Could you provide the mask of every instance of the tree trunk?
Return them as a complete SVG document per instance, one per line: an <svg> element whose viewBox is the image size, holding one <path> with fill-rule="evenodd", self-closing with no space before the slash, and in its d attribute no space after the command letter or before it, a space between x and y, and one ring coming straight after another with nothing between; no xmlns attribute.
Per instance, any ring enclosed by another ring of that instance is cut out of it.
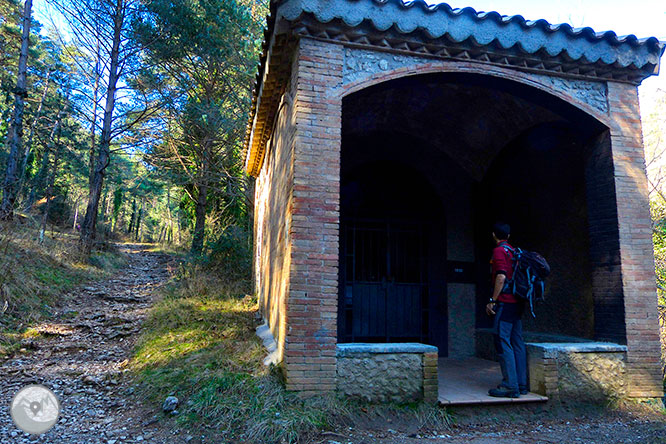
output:
<svg viewBox="0 0 666 444"><path fill-rule="evenodd" d="M182 245L182 241L181 232L180 227L181 229L180 223L181 225L181 220L180 211L177 220L177 234L178 244L179 246Z"/></svg>
<svg viewBox="0 0 666 444"><path fill-rule="evenodd" d="M131 235L133 232L133 228L136 215L136 202L134 198L132 201L132 211L129 224L127 231L127 233Z"/></svg>
<svg viewBox="0 0 666 444"><path fill-rule="evenodd" d="M104 201L103 220L103 228L105 233L107 236L110 231L109 225L110 221L110 206L112 198L112 194L108 186L104 194L104 198L103 203Z"/></svg>
<svg viewBox="0 0 666 444"><path fill-rule="evenodd" d="M61 109L56 117L56 121L53 126L49 137L49 142L44 149L44 151L40 168L34 179L30 194L26 206L26 211L31 208L35 200L38 189L45 189L48 183L49 167L49 159L51 148L56 132L59 132L62 116L63 118L63 112Z"/></svg>
<svg viewBox="0 0 666 444"><path fill-rule="evenodd" d="M195 211L195 227L192 242L191 250L193 255L197 256L201 255L203 248L205 225L207 194L207 186L201 183L198 188L199 188Z"/></svg>
<svg viewBox="0 0 666 444"><path fill-rule="evenodd" d="M78 196L74 204L75 212L74 216L72 229L75 231L76 231L76 227L78 219L78 215L79 205L80 196Z"/></svg>
<svg viewBox="0 0 666 444"><path fill-rule="evenodd" d="M41 226L39 236L39 243L41 244L44 239L50 206L52 198L55 179L57 172L58 167L60 150L59 149L59 141L60 137L58 133L57 141L55 143L55 151L54 164L48 184L46 191L46 201L44 210L42 218Z"/></svg>
<svg viewBox="0 0 666 444"><path fill-rule="evenodd" d="M202 254L205 231L205 225L208 185L207 181L208 177L211 145L211 141L204 139L202 144L201 165L198 174L198 185L197 183L198 192L195 211L195 226L192 241L191 251L193 255L198 256Z"/></svg>
<svg viewBox="0 0 666 444"><path fill-rule="evenodd" d="M32 0L26 0L24 9L23 20L23 28L19 61L17 82L15 92L15 98L14 111L7 137L9 148L9 157L7 162L7 166L5 180L3 186L3 199L0 208L0 219L9 220L13 219L14 205L16 198L16 194L18 159L23 133L23 116L25 101L27 94L27 64L31 18Z"/></svg>
<svg viewBox="0 0 666 444"><path fill-rule="evenodd" d="M141 204L140 209L139 209L137 218L136 227L135 240L139 241L140 240L141 228L141 223L144 210L144 199L141 199Z"/></svg>
<svg viewBox="0 0 666 444"><path fill-rule="evenodd" d="M89 188L92 188L95 174L95 156L96 134L96 125L98 102L98 97L100 78L100 71L99 73L101 55L100 50L100 45L99 34L97 34L96 51L95 74L95 79L93 87L93 97L92 120L90 132L89 166Z"/></svg>
<svg viewBox="0 0 666 444"><path fill-rule="evenodd" d="M120 222L122 228L122 223L123 223L126 212L126 206L123 201L122 205L121 203L121 208L119 216L115 223L114 229L117 230L119 222Z"/></svg>
<svg viewBox="0 0 666 444"><path fill-rule="evenodd" d="M51 71L48 71L46 76L44 89L40 99L40 101L34 117L30 126L30 130L28 138L26 142L25 147L22 165L19 174L19 183L17 187L17 192L22 193L24 187L25 179L27 172L27 164L32 151L32 142L34 135L36 125L40 118L41 111L49 88Z"/></svg>
<svg viewBox="0 0 666 444"><path fill-rule="evenodd" d="M109 76L101 137L94 175L90 185L88 203L86 213L82 227L80 240L82 252L87 255L91 252L95 237L97 217L100 197L104 179L105 171L110 161L111 126L115 100L116 86L118 78L119 58L121 35L125 14L125 7L124 0L117 0L115 8L113 39L109 70Z"/></svg>
<svg viewBox="0 0 666 444"><path fill-rule="evenodd" d="M173 240L173 225L172 216L170 208L170 187L167 187L167 206L168 224L168 228L165 234L167 243L171 244Z"/></svg>

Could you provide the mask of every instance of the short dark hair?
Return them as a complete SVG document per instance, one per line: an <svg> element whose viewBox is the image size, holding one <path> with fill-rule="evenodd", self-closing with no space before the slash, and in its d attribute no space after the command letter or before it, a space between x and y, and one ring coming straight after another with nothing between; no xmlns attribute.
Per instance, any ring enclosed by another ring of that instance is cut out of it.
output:
<svg viewBox="0 0 666 444"><path fill-rule="evenodd" d="M496 222L493 227L493 231L496 237L500 240L507 240L510 234L510 226L507 224L503 222Z"/></svg>

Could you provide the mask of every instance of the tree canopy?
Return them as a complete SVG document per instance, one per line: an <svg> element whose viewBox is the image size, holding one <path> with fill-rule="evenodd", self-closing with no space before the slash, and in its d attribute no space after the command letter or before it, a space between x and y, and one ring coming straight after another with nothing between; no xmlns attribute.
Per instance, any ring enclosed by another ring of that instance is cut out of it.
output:
<svg viewBox="0 0 666 444"><path fill-rule="evenodd" d="M50 0L49 5L62 19L40 25L31 16L28 40L22 39L25 3L14 0L7 0L0 5L0 163L3 173L11 160L16 166L12 211L18 217L44 221L44 229L55 226L79 231L84 253L107 239L124 237L189 245L195 256L204 253L229 226L249 231L253 184L242 168L241 147L248 116L257 58L267 4L249 0ZM13 153L9 142L10 124L15 108L21 46L27 47L25 88L20 145Z"/></svg>

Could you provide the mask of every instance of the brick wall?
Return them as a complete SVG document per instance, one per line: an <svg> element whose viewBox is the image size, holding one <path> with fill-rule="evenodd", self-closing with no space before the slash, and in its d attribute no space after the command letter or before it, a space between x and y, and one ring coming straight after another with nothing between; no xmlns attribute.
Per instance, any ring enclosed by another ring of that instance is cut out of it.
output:
<svg viewBox="0 0 666 444"><path fill-rule="evenodd" d="M637 88L632 85L608 82L608 90L611 118L610 139L613 157L619 233L619 240L626 329L627 359L629 382L629 395L635 397L663 397L662 375L660 365L660 345L653 250L646 176Z"/></svg>
<svg viewBox="0 0 666 444"><path fill-rule="evenodd" d="M255 185L254 228L254 253L255 291L258 296L263 317L267 322L278 344L278 360L282 360L286 336L286 304L289 287L289 275L291 264L291 246L289 241L288 228L290 221L289 209L293 183L293 145L295 130L292 101L293 84L289 84L286 89L276 121L275 132L267 144L267 151L265 160Z"/></svg>
<svg viewBox="0 0 666 444"><path fill-rule="evenodd" d="M585 177L588 212L589 239L594 303L594 338L626 344L622 278L620 260L620 252L615 189L613 161L610 142L610 133L606 131L590 144L585 163Z"/></svg>
<svg viewBox="0 0 666 444"><path fill-rule="evenodd" d="M429 352L423 354L423 358L422 362L423 368L423 400L426 402L436 402L438 399L438 352Z"/></svg>
<svg viewBox="0 0 666 444"><path fill-rule="evenodd" d="M294 99L295 119L294 164L294 180L289 235L292 240L289 296L286 309L288 328L284 354L287 389L299 391L306 395L335 389L336 363L338 276L339 198L341 123L341 99L327 97L327 92L340 84L342 78L343 50L341 45L325 43L303 38L299 43L296 59L298 64L291 75L296 87Z"/></svg>

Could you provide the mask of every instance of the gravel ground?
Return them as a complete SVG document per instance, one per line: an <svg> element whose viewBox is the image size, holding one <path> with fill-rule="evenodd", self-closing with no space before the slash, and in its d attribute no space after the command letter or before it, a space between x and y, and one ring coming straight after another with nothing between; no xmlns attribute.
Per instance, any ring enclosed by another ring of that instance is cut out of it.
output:
<svg viewBox="0 0 666 444"><path fill-rule="evenodd" d="M476 427L467 425L453 428L449 431L433 433L402 433L389 428L381 430L353 429L320 438L317 442L331 444L415 444L419 443L446 444L632 444L666 444L666 421L625 418L619 419L599 418L595 420L562 421L510 424L498 424L491 426Z"/></svg>
<svg viewBox="0 0 666 444"><path fill-rule="evenodd" d="M99 443L110 444L150 442L153 432L142 433L145 428L138 416L132 415L133 406L127 400L131 393L124 375L131 349L153 297L154 290L167 280L169 273L169 256L144 251L140 245L124 245L122 248L129 258L128 265L110 279L90 284L68 294L54 318L35 327L41 334L33 339L25 340L22 353L0 362L2 381L0 385L0 443L43 442L69 444ZM26 435L12 423L8 408L13 397L20 388L29 384L43 384L55 392L61 404L61 413L58 423L47 433L37 436Z"/></svg>

